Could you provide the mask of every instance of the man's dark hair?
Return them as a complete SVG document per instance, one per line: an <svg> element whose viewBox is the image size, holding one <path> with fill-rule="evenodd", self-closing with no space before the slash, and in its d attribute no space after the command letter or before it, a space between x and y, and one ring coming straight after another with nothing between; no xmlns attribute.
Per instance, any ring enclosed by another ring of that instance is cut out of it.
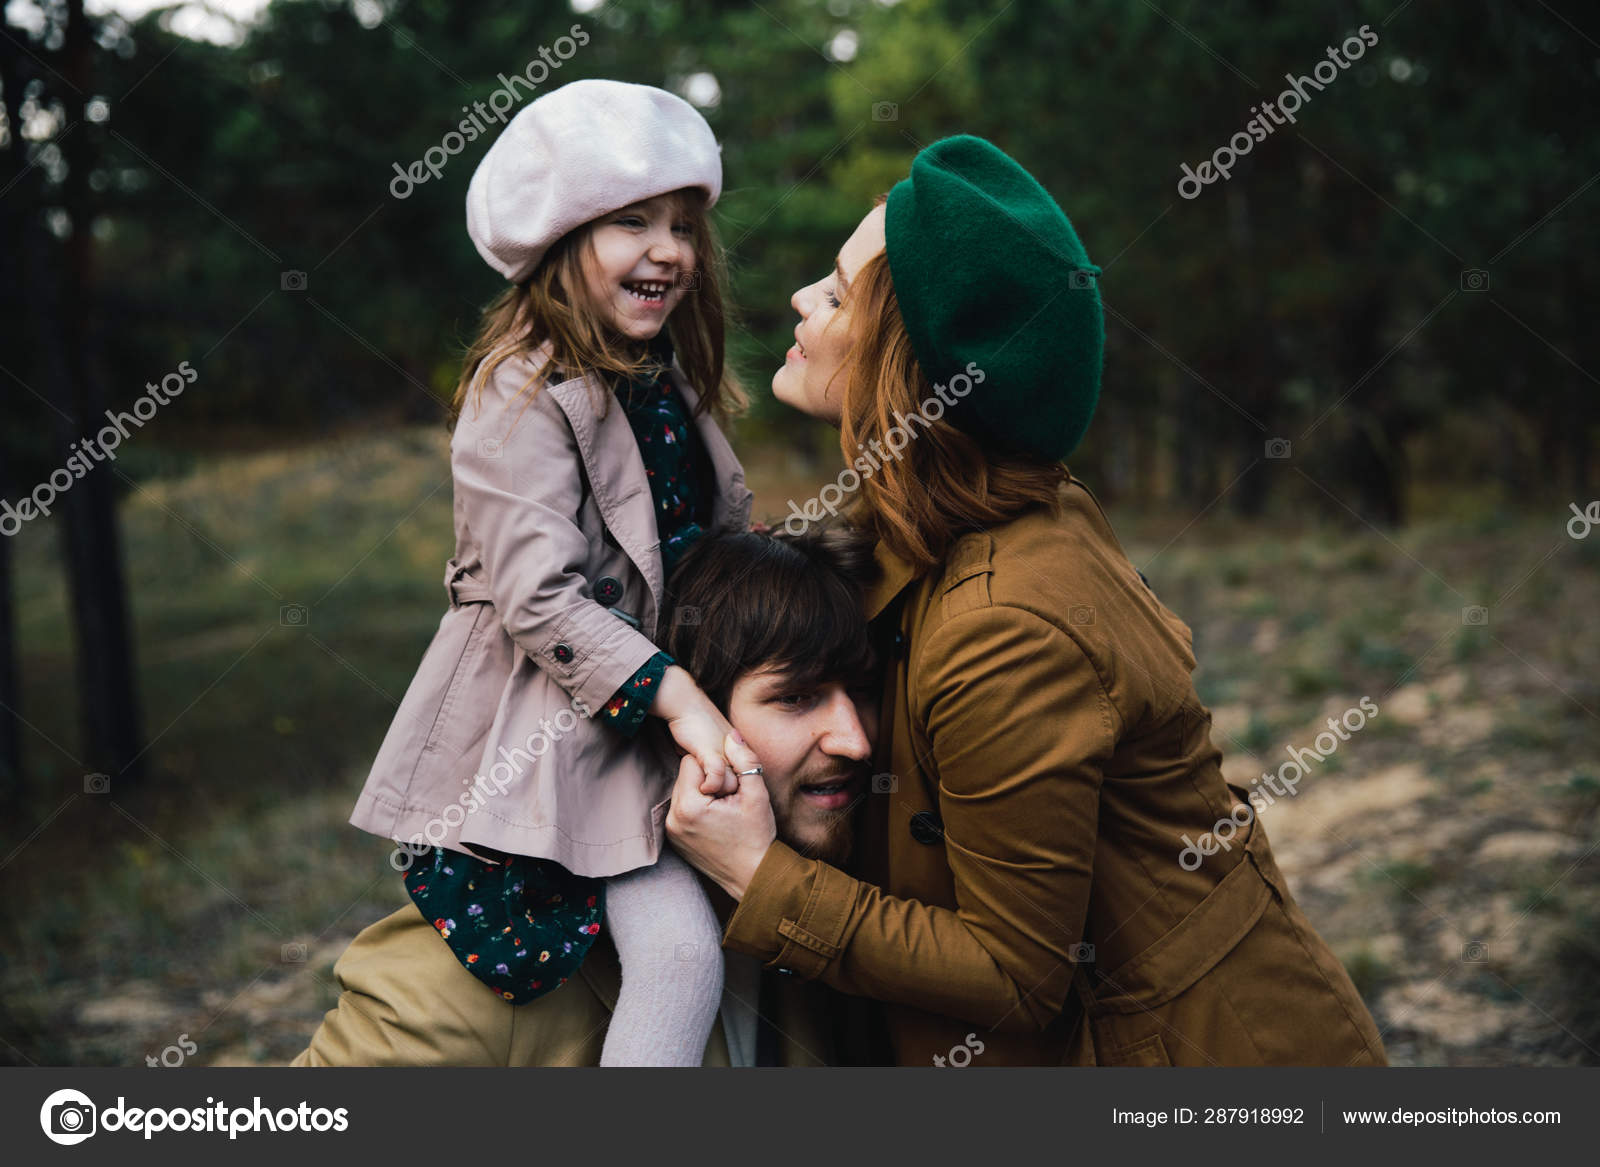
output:
<svg viewBox="0 0 1600 1167"><path fill-rule="evenodd" d="M795 536L787 533L732 532L704 536L685 554L668 581L659 644L687 670L717 707L725 709L734 683L741 674L756 668L784 670L801 689L833 680L854 681L872 676L876 661L864 612L864 592L877 574L870 536L844 526Z"/></svg>

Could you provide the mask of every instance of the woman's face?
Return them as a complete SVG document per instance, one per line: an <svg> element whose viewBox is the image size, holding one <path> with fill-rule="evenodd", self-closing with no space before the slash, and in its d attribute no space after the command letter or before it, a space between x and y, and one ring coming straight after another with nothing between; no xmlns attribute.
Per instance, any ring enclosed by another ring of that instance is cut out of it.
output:
<svg viewBox="0 0 1600 1167"><path fill-rule="evenodd" d="M796 344L789 349L783 366L772 380L773 395L781 402L836 426L840 424L842 392L846 381L845 365L852 338L847 295L851 281L865 263L885 248L884 207L880 205L870 210L841 249L832 270L822 279L796 291L790 301L801 319L795 330Z"/></svg>

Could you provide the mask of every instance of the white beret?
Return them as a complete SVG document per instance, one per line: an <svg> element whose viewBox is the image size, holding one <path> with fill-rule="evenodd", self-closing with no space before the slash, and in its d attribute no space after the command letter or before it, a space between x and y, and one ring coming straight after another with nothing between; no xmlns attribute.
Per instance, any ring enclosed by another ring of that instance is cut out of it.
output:
<svg viewBox="0 0 1600 1167"><path fill-rule="evenodd" d="M467 224L470 237L484 261L514 283L531 273L550 246L575 227L636 202L683 188L698 187L706 191L708 207L716 202L721 190L720 146L705 119L685 100L660 88L602 79L573 81L540 97L513 117L479 163L467 192Z"/></svg>

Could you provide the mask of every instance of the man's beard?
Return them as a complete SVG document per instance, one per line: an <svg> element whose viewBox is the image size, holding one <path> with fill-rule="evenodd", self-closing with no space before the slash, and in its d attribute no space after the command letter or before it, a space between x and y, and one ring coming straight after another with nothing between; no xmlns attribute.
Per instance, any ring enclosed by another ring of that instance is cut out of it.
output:
<svg viewBox="0 0 1600 1167"><path fill-rule="evenodd" d="M867 794L866 771L861 771L857 778L854 795L849 804L835 811L826 811L810 808L797 788L776 823L778 838L806 858L813 858L842 868L852 856L854 841L854 816Z"/></svg>

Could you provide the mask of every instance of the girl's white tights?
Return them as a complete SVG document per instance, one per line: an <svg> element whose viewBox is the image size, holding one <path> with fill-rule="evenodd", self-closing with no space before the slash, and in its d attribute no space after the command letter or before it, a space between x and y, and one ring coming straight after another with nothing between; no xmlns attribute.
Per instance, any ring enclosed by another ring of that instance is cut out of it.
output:
<svg viewBox="0 0 1600 1167"><path fill-rule="evenodd" d="M602 1050L601 1066L700 1066L722 998L724 969L719 922L694 870L668 846L663 846L657 864L607 879L605 917L620 960L623 982Z"/></svg>

